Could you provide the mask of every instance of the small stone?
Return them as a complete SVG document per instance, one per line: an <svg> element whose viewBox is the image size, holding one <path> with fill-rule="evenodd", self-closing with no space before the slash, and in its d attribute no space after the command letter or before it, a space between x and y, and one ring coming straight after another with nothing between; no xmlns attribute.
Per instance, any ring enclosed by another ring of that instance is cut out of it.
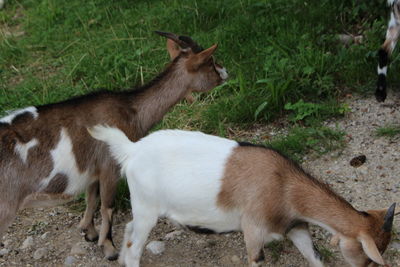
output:
<svg viewBox="0 0 400 267"><path fill-rule="evenodd" d="M239 263L240 262L240 258L236 255L234 255L231 257L231 261L234 263Z"/></svg>
<svg viewBox="0 0 400 267"><path fill-rule="evenodd" d="M72 265L76 262L76 258L73 256L70 256L66 257L66 258L64 262L64 265L68 265L66 266Z"/></svg>
<svg viewBox="0 0 400 267"><path fill-rule="evenodd" d="M26 249L32 246L33 244L33 238L32 236L28 236L24 241L20 248L22 249Z"/></svg>
<svg viewBox="0 0 400 267"><path fill-rule="evenodd" d="M164 239L167 240L173 240L178 238L183 232L182 230L176 230L174 231L173 231L165 235Z"/></svg>
<svg viewBox="0 0 400 267"><path fill-rule="evenodd" d="M6 248L4 248L0 250L0 257L7 255L9 252L10 251Z"/></svg>
<svg viewBox="0 0 400 267"><path fill-rule="evenodd" d="M43 239L43 240L47 238L48 238L48 237L50 234L50 232L45 232L45 233L41 235L41 239Z"/></svg>
<svg viewBox="0 0 400 267"><path fill-rule="evenodd" d="M207 242L205 240L201 239L200 239L196 241L196 245L199 246L203 246L204 248L207 244Z"/></svg>
<svg viewBox="0 0 400 267"><path fill-rule="evenodd" d="M392 242L391 247L397 250L400 250L400 242Z"/></svg>
<svg viewBox="0 0 400 267"><path fill-rule="evenodd" d="M83 247L81 243L78 243L74 245L71 249L71 250L70 254L75 255L83 255L87 254L87 252L85 248Z"/></svg>
<svg viewBox="0 0 400 267"><path fill-rule="evenodd" d="M47 248L41 248L37 249L34 253L33 258L36 260L38 260L44 257L48 252Z"/></svg>
<svg viewBox="0 0 400 267"><path fill-rule="evenodd" d="M8 239L6 240L5 240L3 244L4 244L5 247L9 247L12 243L12 240Z"/></svg>
<svg viewBox="0 0 400 267"><path fill-rule="evenodd" d="M161 241L151 241L146 247L146 249L152 253L152 254L157 255L161 254L162 253L165 251L165 243Z"/></svg>

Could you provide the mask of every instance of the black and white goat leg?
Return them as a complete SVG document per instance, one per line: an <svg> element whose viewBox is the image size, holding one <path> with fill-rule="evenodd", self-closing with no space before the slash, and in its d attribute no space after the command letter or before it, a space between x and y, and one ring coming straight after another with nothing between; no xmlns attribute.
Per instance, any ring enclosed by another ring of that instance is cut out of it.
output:
<svg viewBox="0 0 400 267"><path fill-rule="evenodd" d="M398 38L400 33L400 1L394 0L390 0L388 1L391 6L390 20L388 24L388 28L386 34L386 39L378 52L379 60L377 71L378 76L377 87L375 94L376 98L378 102L384 102L386 98L387 94L387 84L386 80L387 72L389 61L389 57L393 51L397 43Z"/></svg>
<svg viewBox="0 0 400 267"><path fill-rule="evenodd" d="M86 191L86 209L83 217L79 225L80 229L85 233L85 240L89 242L93 242L98 240L98 234L95 228L94 223L94 215L98 204L99 188L99 184L98 180L89 185Z"/></svg>

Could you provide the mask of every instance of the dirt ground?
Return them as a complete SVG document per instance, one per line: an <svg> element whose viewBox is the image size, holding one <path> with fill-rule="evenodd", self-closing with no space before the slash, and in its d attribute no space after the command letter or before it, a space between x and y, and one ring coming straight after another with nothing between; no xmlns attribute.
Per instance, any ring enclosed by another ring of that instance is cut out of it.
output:
<svg viewBox="0 0 400 267"><path fill-rule="evenodd" d="M340 128L346 131L348 144L344 150L332 152L321 157L306 155L303 165L305 169L328 183L357 208L362 210L387 207L395 201L400 205L400 151L399 147L400 137L376 137L376 128L392 124L400 124L400 93L391 93L385 104L377 103L373 97L368 98L352 97L347 100L351 110L344 118L326 122L327 126ZM32 209L21 211L15 221L0 241L4 244L0 248L0 266L118 266L117 262L110 262L103 258L102 252L96 244L85 242L77 227L82 214L70 208L71 204L59 207L47 209ZM234 233L219 235L203 235L181 230L164 220L160 220L154 229L148 241L163 241L166 250L159 255L154 255L146 250L142 258L142 266L245 266L247 261L242 234ZM307 263L290 241L286 240L282 243L276 243L265 248L266 260L265 266L308 266ZM313 227L312 232L314 239L325 258L326 266L346 266L338 249L329 245L330 234L317 227ZM400 266L400 216L396 217L394 224L397 235L386 252L384 257L391 266ZM114 220L113 236L117 247L121 244L125 223L131 219L130 211L117 213ZM352 158L362 154L367 158L366 163L356 169L348 163ZM279 130L267 126L257 131L265 133ZM100 221L96 219L96 224L99 225ZM24 244L26 248L20 248Z"/></svg>

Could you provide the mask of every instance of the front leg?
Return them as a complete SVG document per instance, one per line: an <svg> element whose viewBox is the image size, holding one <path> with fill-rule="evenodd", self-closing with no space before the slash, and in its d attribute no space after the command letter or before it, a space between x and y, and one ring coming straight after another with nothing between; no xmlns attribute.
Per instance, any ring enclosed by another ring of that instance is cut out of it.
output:
<svg viewBox="0 0 400 267"><path fill-rule="evenodd" d="M99 188L99 182L97 181L91 184L90 184L86 191L86 209L83 217L81 221L80 222L79 227L85 234L85 240L93 242L98 240L98 234L95 228L94 223L94 214L96 210L98 202Z"/></svg>

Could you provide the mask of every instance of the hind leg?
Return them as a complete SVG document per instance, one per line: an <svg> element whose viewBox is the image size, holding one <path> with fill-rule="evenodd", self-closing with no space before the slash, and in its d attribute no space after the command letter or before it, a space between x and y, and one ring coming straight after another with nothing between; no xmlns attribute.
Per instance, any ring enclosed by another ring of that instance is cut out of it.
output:
<svg viewBox="0 0 400 267"><path fill-rule="evenodd" d="M6 203L0 201L0 241L3 235L6 231L8 227L16 217L17 208L10 205Z"/></svg>
<svg viewBox="0 0 400 267"><path fill-rule="evenodd" d="M324 266L321 260L321 256L314 246L310 235L307 223L302 223L297 225L290 230L287 235L305 258L307 259L311 266L316 267L322 267Z"/></svg>
<svg viewBox="0 0 400 267"><path fill-rule="evenodd" d="M134 207L132 204L132 208L134 213L134 220L127 224L125 231L124 237L124 241L122 245L121 253L119 261L120 264L124 264L131 267L139 267L140 262L140 258L142 254L144 245L150 233L151 229L156 225L158 217L156 211L152 211L151 207Z"/></svg>
<svg viewBox="0 0 400 267"><path fill-rule="evenodd" d="M100 176L100 190L101 206L100 210L102 219L99 237L98 243L102 248L103 252L108 260L116 260L118 257L118 253L114 245L112 238L112 226L114 203L117 188L118 178L117 171L113 168L109 168L103 171Z"/></svg>
<svg viewBox="0 0 400 267"><path fill-rule="evenodd" d="M96 228L95 230L94 221L94 215L98 204L99 186L99 182L97 181L91 184L90 184L86 191L86 209L83 217L81 221L80 222L79 227L85 234L85 240L93 242L98 240L98 234Z"/></svg>

